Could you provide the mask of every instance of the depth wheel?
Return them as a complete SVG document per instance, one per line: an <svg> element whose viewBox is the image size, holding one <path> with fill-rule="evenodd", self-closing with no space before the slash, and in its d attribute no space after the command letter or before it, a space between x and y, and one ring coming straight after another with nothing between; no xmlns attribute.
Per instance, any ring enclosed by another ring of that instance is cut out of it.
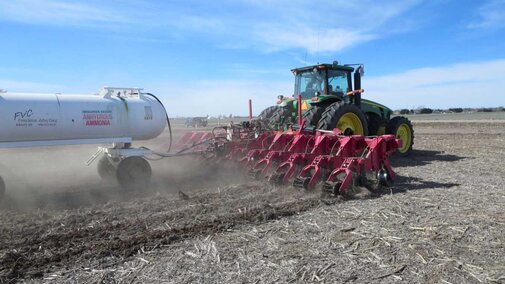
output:
<svg viewBox="0 0 505 284"><path fill-rule="evenodd" d="M150 182L152 174L152 170L150 165L144 158L136 156L126 158L119 163L116 170L116 175L118 183L124 188L129 190L146 187Z"/></svg>
<svg viewBox="0 0 505 284"><path fill-rule="evenodd" d="M4 198L6 190L6 186L4 181L2 177L0 177L0 200L2 200Z"/></svg>
<svg viewBox="0 0 505 284"><path fill-rule="evenodd" d="M304 126L307 127L314 127L314 129L317 129L319 125L318 123L320 120L325 110L325 106L314 106L308 110L304 113L302 117L304 122Z"/></svg>
<svg viewBox="0 0 505 284"><path fill-rule="evenodd" d="M344 135L361 135L365 136L368 135L368 127L366 118L363 112L356 105L343 102L335 102L328 106L325 110L318 124L320 129L327 130L332 130L337 128L344 132Z"/></svg>
<svg viewBox="0 0 505 284"><path fill-rule="evenodd" d="M103 155L99 160L98 162L97 169L99 175L103 180L110 181L114 180L116 177L116 169L112 163L110 161L106 155Z"/></svg>
<svg viewBox="0 0 505 284"><path fill-rule="evenodd" d="M402 147L398 148L396 153L401 156L405 156L409 154L412 150L414 142L414 132L412 124L408 119L402 116L398 116L392 118L388 123L386 127L386 134L390 134L395 135L396 138L402 140Z"/></svg>

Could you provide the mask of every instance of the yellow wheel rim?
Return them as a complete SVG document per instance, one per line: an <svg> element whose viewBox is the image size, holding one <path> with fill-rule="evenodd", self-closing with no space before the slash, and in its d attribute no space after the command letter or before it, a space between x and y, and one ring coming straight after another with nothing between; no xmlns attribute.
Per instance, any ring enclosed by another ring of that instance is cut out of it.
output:
<svg viewBox="0 0 505 284"><path fill-rule="evenodd" d="M351 130L354 135L364 135L364 129L360 119L359 118L356 114L352 113L344 113L346 114L342 115L338 122L336 127L341 130L345 133Z"/></svg>
<svg viewBox="0 0 505 284"><path fill-rule="evenodd" d="M397 150L402 153L406 153L409 149L412 141L412 137L411 133L410 128L407 124L403 123L398 127L398 128L396 132L396 138L402 140L402 147Z"/></svg>

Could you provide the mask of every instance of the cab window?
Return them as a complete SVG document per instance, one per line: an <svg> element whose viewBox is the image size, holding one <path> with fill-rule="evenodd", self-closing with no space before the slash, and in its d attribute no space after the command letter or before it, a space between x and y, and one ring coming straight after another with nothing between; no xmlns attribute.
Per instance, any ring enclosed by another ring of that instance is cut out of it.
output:
<svg viewBox="0 0 505 284"><path fill-rule="evenodd" d="M335 70L328 70L328 94L331 95L337 95L342 96L350 90L348 82L347 72Z"/></svg>
<svg viewBox="0 0 505 284"><path fill-rule="evenodd" d="M300 94L304 99L310 98L314 96L316 92L323 92L325 88L325 77L324 70L317 70L315 71L311 71L300 73L296 75L295 90L296 95Z"/></svg>

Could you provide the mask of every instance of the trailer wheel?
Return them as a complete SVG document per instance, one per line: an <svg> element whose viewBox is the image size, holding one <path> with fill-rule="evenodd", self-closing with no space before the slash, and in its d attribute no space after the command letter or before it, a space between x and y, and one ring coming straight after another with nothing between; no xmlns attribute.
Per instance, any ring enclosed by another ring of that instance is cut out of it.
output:
<svg viewBox="0 0 505 284"><path fill-rule="evenodd" d="M116 170L116 175L118 183L124 188L129 190L138 188L142 188L148 185L150 182L152 174L152 170L150 165L144 158L136 156L126 158L119 163Z"/></svg>
<svg viewBox="0 0 505 284"><path fill-rule="evenodd" d="M115 179L116 168L114 166L110 161L106 155L104 155L99 159L98 163L97 168L99 176L104 180L110 181Z"/></svg>
<svg viewBox="0 0 505 284"><path fill-rule="evenodd" d="M307 127L311 127L318 128L319 126L319 122L325 110L325 106L314 106L308 110L304 113L302 117L304 122L304 126Z"/></svg>
<svg viewBox="0 0 505 284"><path fill-rule="evenodd" d="M345 135L368 135L368 127L365 115L360 108L353 104L342 102L335 102L328 106L325 110L318 124L320 129L327 130L332 130L337 128L343 131Z"/></svg>
<svg viewBox="0 0 505 284"><path fill-rule="evenodd" d="M0 177L0 200L2 200L5 194L6 188L5 183L2 177Z"/></svg>
<svg viewBox="0 0 505 284"><path fill-rule="evenodd" d="M401 156L406 156L411 152L414 141L414 132L412 124L406 117L401 116L397 116L392 118L388 123L386 127L386 134L390 134L395 135L396 138L402 140L402 147L398 149L396 153Z"/></svg>

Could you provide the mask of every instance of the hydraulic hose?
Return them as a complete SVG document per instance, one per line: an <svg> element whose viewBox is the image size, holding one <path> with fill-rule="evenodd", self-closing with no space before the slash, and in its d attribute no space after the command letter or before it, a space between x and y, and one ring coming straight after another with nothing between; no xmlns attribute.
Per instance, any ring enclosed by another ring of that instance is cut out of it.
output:
<svg viewBox="0 0 505 284"><path fill-rule="evenodd" d="M154 98L156 101L160 103L160 104L163 108L165 112L166 116L167 123L169 131L169 146L167 152L171 152L170 151L173 143L172 130L170 122L167 111L160 99L154 95L150 93L144 93Z"/></svg>

